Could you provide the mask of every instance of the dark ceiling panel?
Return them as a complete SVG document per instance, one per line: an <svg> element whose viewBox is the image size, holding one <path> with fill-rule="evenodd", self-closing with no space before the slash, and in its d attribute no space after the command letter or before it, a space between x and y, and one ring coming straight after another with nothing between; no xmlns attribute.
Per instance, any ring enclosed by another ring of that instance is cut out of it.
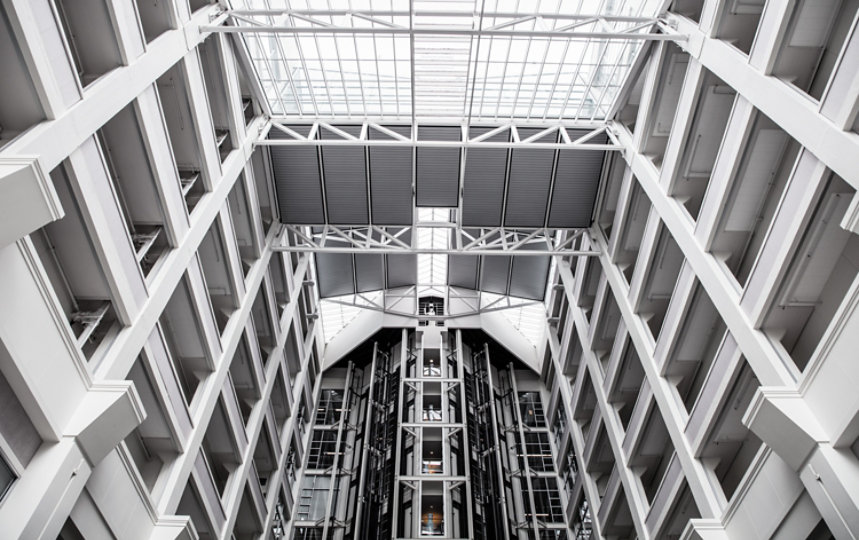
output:
<svg viewBox="0 0 859 540"><path fill-rule="evenodd" d="M393 288L411 286L416 284L417 274L417 254L386 255L386 273L387 281L386 288ZM411 244L411 234L410 230L405 230L407 231L396 238L407 244ZM395 228L389 228L388 231L392 236L396 236L399 231Z"/></svg>
<svg viewBox="0 0 859 540"><path fill-rule="evenodd" d="M547 226L555 228L577 228L590 226L595 201L600 181L605 152L590 151L562 150L559 154ZM594 144L603 144L607 143L607 136L603 133L590 140ZM585 130L570 131L570 137L574 139L587 134Z"/></svg>
<svg viewBox="0 0 859 540"><path fill-rule="evenodd" d="M331 146L322 148L323 176L329 223L339 225L357 225L369 223L369 212L365 156L365 148L358 146ZM354 137L360 135L361 126L335 126ZM342 140L341 136L320 127L321 138L329 140Z"/></svg>
<svg viewBox="0 0 859 540"><path fill-rule="evenodd" d="M512 256L491 256L488 261L484 256L485 264L481 265L481 277L479 286L480 290L492 293L501 294L507 294L507 289L508 279Z"/></svg>
<svg viewBox="0 0 859 540"><path fill-rule="evenodd" d="M320 173L316 147L280 146L272 146L270 149L273 174L281 221L287 224L321 224L325 222ZM288 139L291 137L273 127L269 133L270 139ZM309 126L288 126L304 136L309 132Z"/></svg>
<svg viewBox="0 0 859 540"><path fill-rule="evenodd" d="M547 284L550 262L550 256L520 256L513 258L510 286L508 294L512 296L534 300L543 300Z"/></svg>
<svg viewBox="0 0 859 540"><path fill-rule="evenodd" d="M329 253L315 253L320 298L327 298L355 293L353 278L354 271L351 254Z"/></svg>
<svg viewBox="0 0 859 540"><path fill-rule="evenodd" d="M460 156L461 149L457 148L428 148L424 147L417 149L416 194L416 205L424 207L456 207L458 203ZM418 140L460 141L461 137L461 127L431 127L418 126Z"/></svg>
<svg viewBox="0 0 859 540"><path fill-rule="evenodd" d="M372 218L374 225L410 225L412 221L412 148L399 148L370 147L369 153ZM407 137L410 137L410 126L385 126L390 130ZM369 129L369 138L373 140L390 140L389 136L376 130Z"/></svg>
<svg viewBox="0 0 859 540"><path fill-rule="evenodd" d="M506 206L505 223L506 227L542 227L545 221L555 150L536 150L519 148L512 151ZM520 141L541 132L537 128L519 129ZM556 142L558 134L555 132L540 138L537 142Z"/></svg>
<svg viewBox="0 0 859 540"><path fill-rule="evenodd" d="M448 261L448 285L470 289L477 289L478 285L479 256L473 255L450 255Z"/></svg>
<svg viewBox="0 0 859 540"><path fill-rule="evenodd" d="M386 255L387 271L387 288L393 288L411 286L416 284L417 270L417 255Z"/></svg>
<svg viewBox="0 0 859 540"><path fill-rule="evenodd" d="M356 254L354 259L357 288L357 292L365 292L385 289L384 260L384 255Z"/></svg>
<svg viewBox="0 0 859 540"><path fill-rule="evenodd" d="M463 186L462 221L465 226L496 227L501 225L503 203L507 166L508 149L471 148L467 150ZM489 142L508 142L510 134L509 130L494 135L485 140ZM489 132L492 128L471 128L468 137L473 138Z"/></svg>

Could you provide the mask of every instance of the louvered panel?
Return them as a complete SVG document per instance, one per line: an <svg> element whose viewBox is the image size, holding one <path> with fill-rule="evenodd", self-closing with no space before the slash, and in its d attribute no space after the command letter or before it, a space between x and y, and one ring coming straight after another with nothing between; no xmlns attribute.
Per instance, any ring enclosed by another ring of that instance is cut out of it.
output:
<svg viewBox="0 0 859 540"><path fill-rule="evenodd" d="M369 152L369 162L372 214L373 223L379 225L408 225L412 223L412 158L413 150L409 148L370 147ZM387 126L390 130L407 137L410 136L410 128L406 126ZM370 129L369 138L373 140L391 140L386 134Z"/></svg>
<svg viewBox="0 0 859 540"><path fill-rule="evenodd" d="M411 286L416 285L417 269L417 255L389 255L386 257L387 271L387 288L393 288Z"/></svg>
<svg viewBox="0 0 859 540"><path fill-rule="evenodd" d="M501 225L504 192L507 164L508 149L489 149L471 148L467 150L463 186L462 221L465 226L497 227ZM509 131L504 131L486 139L487 142L507 142L510 135ZM472 128L469 133L470 139L489 132L492 128Z"/></svg>
<svg viewBox="0 0 859 540"><path fill-rule="evenodd" d="M508 256L492 256L490 260L481 266L481 273L479 289L483 291L499 294L507 294L508 290L507 288L509 272L512 258Z"/></svg>
<svg viewBox="0 0 859 540"><path fill-rule="evenodd" d="M550 187L555 150L516 149L512 151L504 224L508 227L542 227L544 223ZM541 130L532 128L518 130L521 141L536 134ZM556 142L558 134L553 133L540 138L536 142Z"/></svg>
<svg viewBox="0 0 859 540"><path fill-rule="evenodd" d="M559 153L551 199L548 226L555 228L571 228L586 227L590 225L600 180L604 157L604 152L565 150ZM589 141L596 144L606 144L608 135L601 134ZM569 132L571 138L581 137L586 131Z"/></svg>
<svg viewBox="0 0 859 540"><path fill-rule="evenodd" d="M448 261L448 283L450 286L459 287L470 289L477 289L478 285L479 256L459 255L450 255Z"/></svg>
<svg viewBox="0 0 859 540"><path fill-rule="evenodd" d="M356 280L358 292L365 292L385 289L384 259L384 255L356 254L354 258Z"/></svg>
<svg viewBox="0 0 859 540"><path fill-rule="evenodd" d="M458 203L460 157L461 150L457 148L430 148L425 147L417 149L416 194L416 205L424 207L456 207ZM461 137L461 129L457 127L427 127L419 126L418 133L419 139L445 141L459 141Z"/></svg>
<svg viewBox="0 0 859 540"><path fill-rule="evenodd" d="M549 273L550 256L520 256L513 259L509 290L508 295L533 300L543 300Z"/></svg>
<svg viewBox="0 0 859 540"><path fill-rule="evenodd" d="M281 221L288 224L321 224L325 222L322 194L322 190L317 151L315 147L285 147L270 146L272 168ZM276 129L272 129L269 134L270 139L289 139L287 135ZM309 132L309 126L288 126L304 136Z"/></svg>
<svg viewBox="0 0 859 540"><path fill-rule="evenodd" d="M353 278L354 271L351 254L329 253L315 253L317 276L320 297L327 298L355 293Z"/></svg>
<svg viewBox="0 0 859 540"><path fill-rule="evenodd" d="M329 223L339 225L360 225L369 223L369 212L364 147L331 146L322 148L322 158L323 176ZM341 130L354 136L359 136L362 126L336 126ZM332 133L324 129L320 129L321 139L332 140L342 140L341 136Z"/></svg>

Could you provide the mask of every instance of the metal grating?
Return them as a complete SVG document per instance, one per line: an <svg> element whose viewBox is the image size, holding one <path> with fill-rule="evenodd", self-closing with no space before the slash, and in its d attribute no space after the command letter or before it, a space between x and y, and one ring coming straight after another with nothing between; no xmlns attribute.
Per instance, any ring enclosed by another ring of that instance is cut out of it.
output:
<svg viewBox="0 0 859 540"><path fill-rule="evenodd" d="M416 207L456 207L458 203L460 164L461 151L457 149L445 148L417 148L416 179ZM429 139L443 141L461 141L461 129L457 127L431 127L419 126L418 133L418 139Z"/></svg>
<svg viewBox="0 0 859 540"><path fill-rule="evenodd" d="M480 257L476 256L458 255L450 255L448 262L448 284L451 286L464 288L473 290L478 288L479 270Z"/></svg>
<svg viewBox="0 0 859 540"><path fill-rule="evenodd" d="M369 153L370 187L373 223L380 225L408 225L412 223L413 214L412 207L412 172L413 148L393 148L371 147ZM411 128L407 126L392 126L387 129L408 137ZM369 139L390 139L388 135L372 129L369 134Z"/></svg>
<svg viewBox="0 0 859 540"><path fill-rule="evenodd" d="M535 300L543 300L549 273L550 263L550 257L533 256L535 257L514 257L512 267L509 288L506 295Z"/></svg>
<svg viewBox="0 0 859 540"><path fill-rule="evenodd" d="M317 149L313 147L272 147L271 152L272 173L275 179L276 192L281 219L284 223L303 224L316 224L325 223L325 218ZM309 130L308 126L290 126L296 131L306 136ZM268 136L276 139L288 137L278 130L272 130Z"/></svg>
<svg viewBox="0 0 859 540"><path fill-rule="evenodd" d="M462 220L463 226L477 226L492 227L501 225L503 202L506 179L509 149L478 149L467 149L463 183ZM485 139L491 142L500 142L509 141L511 131L507 130ZM474 128L470 130L471 136L479 136L489 132L492 128Z"/></svg>
<svg viewBox="0 0 859 540"><path fill-rule="evenodd" d="M406 287L416 285L417 267L417 255L388 255L386 258L387 280L387 288Z"/></svg>
<svg viewBox="0 0 859 540"><path fill-rule="evenodd" d="M346 225L366 224L369 220L368 188L365 161L365 149L361 147L325 147L321 149L322 157L323 176L328 217L328 223ZM356 137L360 131L360 126L336 126L339 129ZM323 128L320 133L322 139L338 138Z"/></svg>
<svg viewBox="0 0 859 540"><path fill-rule="evenodd" d="M556 151L548 150L514 149L512 153L505 210L504 224L508 227L541 227L544 225ZM539 133L538 129L519 129L519 139L526 139ZM539 138L539 142L556 142L558 134L554 133ZM598 182L599 176L593 179Z"/></svg>
<svg viewBox="0 0 859 540"><path fill-rule="evenodd" d="M503 295L507 294L508 288L508 282L510 267L512 261L512 257L504 256L494 256L490 264L485 264L481 266L481 276L479 286L480 290Z"/></svg>
<svg viewBox="0 0 859 540"><path fill-rule="evenodd" d="M385 289L385 281L384 256L380 255L359 254L355 254L354 259L356 282L357 287L355 292L366 292Z"/></svg>
<svg viewBox="0 0 859 540"><path fill-rule="evenodd" d="M346 254L316 253L317 278L319 283L319 293L321 298L333 297L355 293L354 280L354 271L352 255Z"/></svg>
<svg viewBox="0 0 859 540"><path fill-rule="evenodd" d="M599 183L594 181L595 178L600 178L604 160L604 153L590 153L571 151L559 151L547 226L554 228L581 228L590 226ZM595 138L593 142L605 142L608 137L602 133Z"/></svg>

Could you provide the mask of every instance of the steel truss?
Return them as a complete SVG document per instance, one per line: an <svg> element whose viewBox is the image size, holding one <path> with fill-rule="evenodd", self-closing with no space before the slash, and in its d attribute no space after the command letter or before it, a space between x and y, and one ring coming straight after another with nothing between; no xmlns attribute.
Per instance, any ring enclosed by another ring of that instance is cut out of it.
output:
<svg viewBox="0 0 859 540"><path fill-rule="evenodd" d="M377 291L377 293L358 293L347 297L325 298L324 301L347 307L359 308L424 321L444 321L541 304L541 301L522 299L501 294L485 303L481 291L460 288L443 285L432 286L433 294L442 294L445 298L445 310L449 309L452 300L457 300L457 312L431 315L420 313L416 301L423 286L411 286L399 289ZM410 304L407 300L415 301Z"/></svg>
<svg viewBox="0 0 859 540"><path fill-rule="evenodd" d="M382 147L487 148L519 148L544 149L609 151L622 150L621 146L613 142L604 144L590 142L601 134L607 134L611 142L615 138L606 124L580 123L545 125L535 125L530 123L506 122L492 126L488 132L473 136L469 133L473 126L458 123L462 133L459 141L424 139L418 139L418 124L409 124L411 135L405 136L390 129L391 122L383 121L388 127L372 121L351 124L361 126L360 134L356 137L338 127L351 122L334 120L315 120L307 122L291 119L276 118L271 120L257 141L256 145L273 146L347 146ZM520 137L519 128L541 127L540 132L525 138ZM489 141L494 135L511 132L511 140L504 142ZM306 136L295 130L296 125L311 126ZM554 135L559 142L537 142L549 135ZM270 130L275 130L287 138L271 139ZM588 130L585 134L574 133L571 137L570 130ZM326 133L326 138L318 138L323 129ZM439 125L438 119L433 119L432 125ZM380 135L388 138L380 139ZM482 128L488 127L481 123Z"/></svg>
<svg viewBox="0 0 859 540"><path fill-rule="evenodd" d="M452 11L412 11L351 10L232 10L226 12L225 24L200 27L202 32L300 34L323 35L402 35L406 36L433 35L484 37L519 37L524 38L640 40L645 41L675 41L685 38L659 22L659 18L598 15L567 15L556 13L514 13L490 12L481 14L484 19L502 18L510 20L484 28L476 24L470 27L452 24L435 24L423 26L414 22L422 17L449 18L454 22L473 18L468 14ZM409 17L410 25L400 25L384 17ZM337 25L318 17L343 17L346 25ZM632 24L628 27L615 30L611 23ZM286 24L272 24L273 18L282 18ZM658 27L664 33L650 33ZM308 26L295 26L296 20Z"/></svg>
<svg viewBox="0 0 859 540"><path fill-rule="evenodd" d="M348 227L329 225L312 226L284 225L278 240L274 242L273 251L292 252L386 254L494 255L499 256L521 255L528 256L599 256L599 251L573 249L575 242L587 229L564 230L567 235L555 235L560 230L547 228L523 229L510 229L502 227L466 229L452 223L417 223L413 226L389 227L375 225ZM435 248L417 247L417 229L442 227L450 229L452 236L448 248ZM288 236L294 237L292 243L287 240Z"/></svg>

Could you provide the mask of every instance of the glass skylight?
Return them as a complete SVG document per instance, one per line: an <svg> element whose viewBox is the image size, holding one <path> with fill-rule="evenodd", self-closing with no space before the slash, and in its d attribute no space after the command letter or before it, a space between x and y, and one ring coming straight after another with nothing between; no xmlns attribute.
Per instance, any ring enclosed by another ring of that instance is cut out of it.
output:
<svg viewBox="0 0 859 540"><path fill-rule="evenodd" d="M662 0L423 0L330 0L324 3L312 0L233 0L232 23L242 27L272 27L272 31L242 32L273 115L307 119L337 118L401 120L432 119L495 121L508 119L544 121L605 119L643 41L615 36L594 37L593 33L649 33ZM585 32L592 35L573 38L569 34Z"/></svg>
<svg viewBox="0 0 859 540"><path fill-rule="evenodd" d="M450 230L442 225L452 225L450 222L451 210L434 208L417 208L417 215L418 223L439 225L435 227L416 227L417 249L425 248L444 249L449 247ZM419 289L419 296L433 295L444 296L443 288L447 282L447 274L448 256L441 254L418 254L417 259L417 282Z"/></svg>
<svg viewBox="0 0 859 540"><path fill-rule="evenodd" d="M522 334L534 347L538 346L543 338L546 323L545 304L541 302L523 302L517 306L501 310L500 312L504 318L510 322L518 332ZM499 295L483 292L481 300L481 304L485 306L497 301L500 297Z"/></svg>
<svg viewBox="0 0 859 540"><path fill-rule="evenodd" d="M320 299L320 309L323 332L325 343L329 342L338 334L363 311L362 305L368 305L377 302L381 299L383 294L381 291L355 296L350 295L346 297L338 299ZM354 305L346 305L353 302L354 300Z"/></svg>

